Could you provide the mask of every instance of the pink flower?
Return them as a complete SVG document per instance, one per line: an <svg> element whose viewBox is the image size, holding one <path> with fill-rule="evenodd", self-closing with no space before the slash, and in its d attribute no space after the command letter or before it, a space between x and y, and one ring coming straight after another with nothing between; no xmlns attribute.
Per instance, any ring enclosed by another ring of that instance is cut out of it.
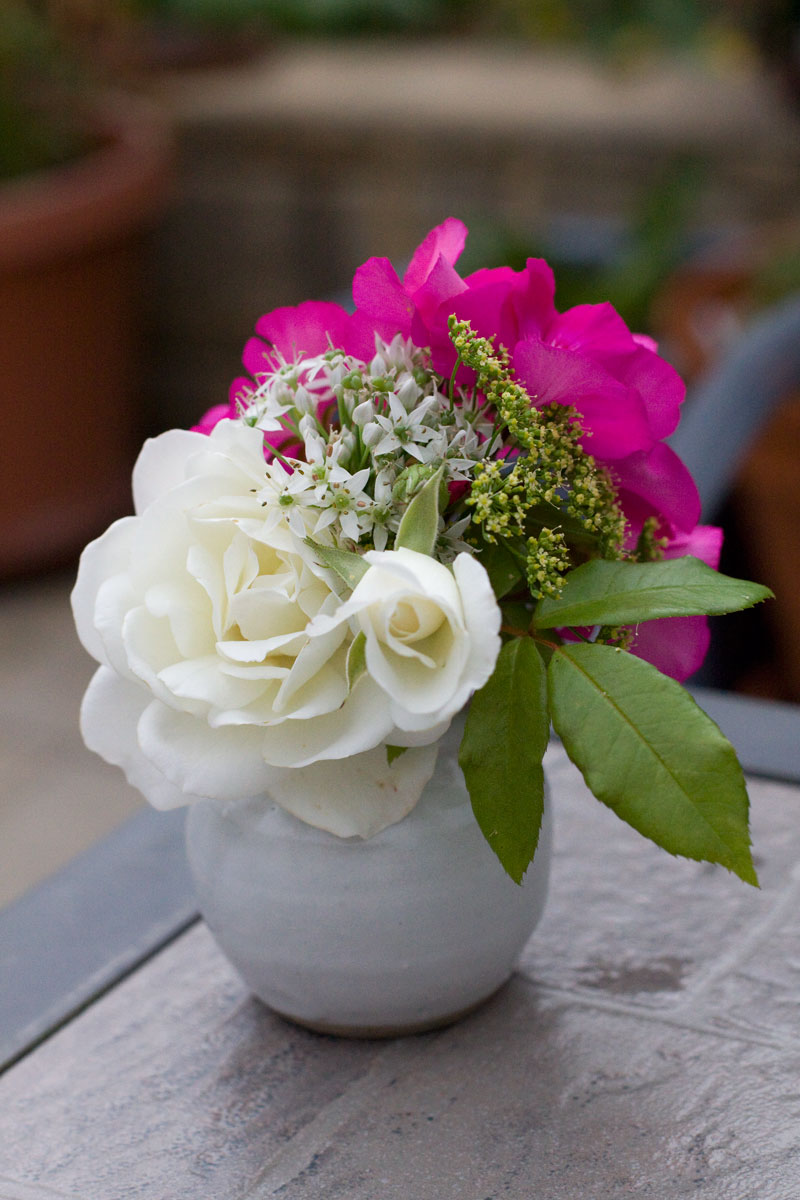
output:
<svg viewBox="0 0 800 1200"><path fill-rule="evenodd" d="M401 282L388 259L374 257L357 270L352 290L358 313L370 318L383 337L400 332L421 346L431 346L434 368L449 377L457 358L446 327L451 314L470 321L475 331L509 350L517 376L539 406L554 402L571 404L580 412L589 439L586 446L599 461L619 460L634 452L647 451L676 428L685 388L675 370L658 356L650 339L633 335L610 304L580 305L560 314L554 305L555 283L551 269L542 259L530 259L520 273L506 267L480 270L462 280L455 268L468 232L462 222L450 218L432 230L414 254Z"/></svg>
<svg viewBox="0 0 800 1200"><path fill-rule="evenodd" d="M255 377L279 365L279 354L287 361L293 361L301 351L306 356L322 354L332 347L368 362L374 356L376 325L363 314L349 314L340 305L330 302L306 301L295 307L283 307L261 316L256 325L256 336L246 343L243 354L244 367Z"/></svg>

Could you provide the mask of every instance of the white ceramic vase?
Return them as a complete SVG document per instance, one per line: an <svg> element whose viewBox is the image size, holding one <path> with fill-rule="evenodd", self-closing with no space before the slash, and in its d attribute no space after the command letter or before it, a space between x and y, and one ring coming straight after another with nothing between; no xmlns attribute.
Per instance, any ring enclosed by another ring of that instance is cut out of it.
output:
<svg viewBox="0 0 800 1200"><path fill-rule="evenodd" d="M435 771L416 807L407 817L368 840L341 839L300 822L265 797L221 810L209 801L192 805L187 822L187 849L201 910L217 942L252 991L274 1011L314 1030L354 1036L383 1036L422 1031L450 1022L481 1004L505 982L543 910L549 874L551 831L548 806L536 855L521 887L510 881L476 825L457 757L463 722L457 721L442 741Z"/></svg>

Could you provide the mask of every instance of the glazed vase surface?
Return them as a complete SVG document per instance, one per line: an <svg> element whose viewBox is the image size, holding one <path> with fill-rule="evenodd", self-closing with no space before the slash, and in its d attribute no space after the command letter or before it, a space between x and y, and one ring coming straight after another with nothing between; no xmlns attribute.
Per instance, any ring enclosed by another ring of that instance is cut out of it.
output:
<svg viewBox="0 0 800 1200"><path fill-rule="evenodd" d="M369 839L341 839L297 820L265 796L222 808L207 800L191 806L187 824L187 850L202 913L219 945L254 994L277 1013L316 1030L354 1036L387 1036L433 1028L450 1022L486 1000L510 977L516 960L542 913L547 888L552 840L548 804L535 857L521 887L508 878L475 822L457 756L463 722L457 721L441 741L435 772L411 814Z"/></svg>

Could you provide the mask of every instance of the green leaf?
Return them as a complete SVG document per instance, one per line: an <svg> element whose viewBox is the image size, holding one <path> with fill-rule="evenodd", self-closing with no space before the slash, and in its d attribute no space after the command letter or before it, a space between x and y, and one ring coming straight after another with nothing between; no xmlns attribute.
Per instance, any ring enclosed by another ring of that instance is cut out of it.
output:
<svg viewBox="0 0 800 1200"><path fill-rule="evenodd" d="M386 747L387 763L390 767L393 762L403 754L404 754L409 747L398 746L387 744Z"/></svg>
<svg viewBox="0 0 800 1200"><path fill-rule="evenodd" d="M598 644L572 644L555 647L547 672L552 721L572 761L577 765L594 795L645 836L673 854L721 864L755 886L758 882L751 859L748 826L748 800L743 774L732 746L713 722L677 682L661 674L655 667L620 649Z"/></svg>
<svg viewBox="0 0 800 1200"><path fill-rule="evenodd" d="M414 497L406 509L397 532L394 545L394 549L405 548L427 555L432 555L438 533L439 503L439 488L444 468L439 468Z"/></svg>
<svg viewBox="0 0 800 1200"><path fill-rule="evenodd" d="M692 556L654 563L615 562L596 559L582 565L567 575L564 587L559 597L540 599L533 619L538 629L567 626L623 625L667 617L707 614L717 615L749 607L772 596L770 589L760 585L722 575Z"/></svg>
<svg viewBox="0 0 800 1200"><path fill-rule="evenodd" d="M319 545L310 538L306 538L304 543L311 547L316 553L323 565L335 571L352 590L368 570L369 566L361 555L333 547Z"/></svg>
<svg viewBox="0 0 800 1200"><path fill-rule="evenodd" d="M516 883L520 884L537 846L543 811L544 783L542 760L549 737L545 667L533 641L528 638L515 638L502 647L494 673L488 682L472 699L459 754L459 759L479 826L507 873Z"/></svg>
<svg viewBox="0 0 800 1200"><path fill-rule="evenodd" d="M506 600L501 603L502 624L506 629L515 631L514 636L525 635L530 627L532 615L532 605L527 605L522 601Z"/></svg>
<svg viewBox="0 0 800 1200"><path fill-rule="evenodd" d="M564 534L569 543L589 548L600 541L596 533L589 532L577 518L564 512L556 506L546 502L542 502L525 509L525 524L527 532L540 532L543 528L558 529Z"/></svg>
<svg viewBox="0 0 800 1200"><path fill-rule="evenodd" d="M482 547L478 556L478 561L486 569L492 588L497 599L501 599L513 590L522 581L523 573L514 557L502 541L494 544L486 542Z"/></svg>
<svg viewBox="0 0 800 1200"><path fill-rule="evenodd" d="M346 675L348 690L352 690L358 680L366 671L366 636L361 630L354 639L349 648L346 661Z"/></svg>

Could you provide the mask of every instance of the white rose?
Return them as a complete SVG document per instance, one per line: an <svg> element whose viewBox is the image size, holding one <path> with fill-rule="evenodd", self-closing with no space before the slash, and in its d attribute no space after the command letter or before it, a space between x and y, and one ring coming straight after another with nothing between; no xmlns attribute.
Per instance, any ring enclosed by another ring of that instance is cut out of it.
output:
<svg viewBox="0 0 800 1200"><path fill-rule="evenodd" d="M135 516L120 520L84 551L73 596L74 617L83 644L100 663L82 705L82 729L87 746L124 769L130 781L157 807L171 807L201 796L225 802L266 793L301 818L341 836L367 836L403 817L417 800L435 765L435 747L409 751L388 765L381 743L396 741L391 702L382 687L366 674L348 693L345 663L350 634L346 621L311 633L313 619L334 615L341 603L310 549L292 531L278 502L264 503L269 468L263 460L261 431L225 420L210 435L173 430L145 444L134 472ZM310 766L305 793L302 767L329 759L325 771ZM421 745L437 737L423 730L409 740ZM380 785L353 790L354 778Z"/></svg>
<svg viewBox="0 0 800 1200"><path fill-rule="evenodd" d="M415 744L421 737L440 736L474 691L483 686L492 674L500 648L500 611L484 567L470 555L462 552L449 568L425 554L402 548L392 551L370 551L364 556L369 567L349 598L330 615L321 612L310 625L313 636L329 637L347 621L355 634L364 633L366 672L388 699L397 744Z"/></svg>

